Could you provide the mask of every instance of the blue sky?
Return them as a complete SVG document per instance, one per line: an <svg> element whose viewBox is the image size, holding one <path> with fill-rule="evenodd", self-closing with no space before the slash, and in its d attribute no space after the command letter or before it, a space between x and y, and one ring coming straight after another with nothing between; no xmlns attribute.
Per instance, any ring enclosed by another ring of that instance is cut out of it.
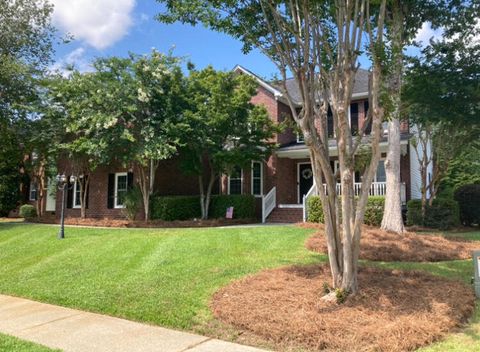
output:
<svg viewBox="0 0 480 352"><path fill-rule="evenodd" d="M242 53L240 42L225 35L207 29L201 26L194 27L180 24L165 25L155 20L154 16L162 10L161 5L154 0L51 0L55 7L53 18L54 25L59 29L61 34L71 33L75 38L71 43L58 45L56 52L56 63L53 68L60 69L67 64L75 64L79 70L89 70L89 64L94 57L105 56L124 56L131 52L141 54L150 52L153 47L162 52L166 52L174 47L174 55L185 57L190 60L200 69L210 64L217 69L228 70L239 64L266 78L271 78L276 72L275 65L259 51L254 51L246 55ZM418 35L423 38L436 34L427 27ZM363 68L368 65L367 60L361 60Z"/></svg>

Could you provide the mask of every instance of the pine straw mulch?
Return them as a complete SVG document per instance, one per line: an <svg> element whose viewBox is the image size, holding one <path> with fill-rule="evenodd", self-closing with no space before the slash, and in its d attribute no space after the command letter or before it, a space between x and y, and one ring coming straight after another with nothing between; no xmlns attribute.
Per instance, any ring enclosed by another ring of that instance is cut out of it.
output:
<svg viewBox="0 0 480 352"><path fill-rule="evenodd" d="M147 222L143 221L133 221L122 219L98 218L65 218L65 225L93 226L104 227L137 228L178 228L201 227L214 227L236 225L257 223L257 221L252 219L218 219L198 220L172 221L152 220ZM59 219L47 217L45 218L34 219L30 222L52 224L59 224Z"/></svg>
<svg viewBox="0 0 480 352"><path fill-rule="evenodd" d="M220 290L214 295L211 306L216 318L239 329L247 334L253 334L275 344L277 349L288 350L303 348L310 350L345 351L410 351L438 340L466 321L473 312L474 306L474 296L472 289L461 283L421 272L389 270L362 267L359 273L360 293L350 298L343 304L328 303L320 299L323 295L323 282L330 282L330 271L327 265L302 267L296 266L264 271L256 275L239 280Z"/></svg>
<svg viewBox="0 0 480 352"><path fill-rule="evenodd" d="M480 248L480 242L476 241L470 241L460 238L451 237L447 238L439 235L423 235L412 232L407 232L401 235L385 231L375 227L364 226L362 233L360 252L360 258L368 260L377 261L430 262L470 259L472 255L472 251ZM327 253L327 247L326 238L323 224L298 224L298 226L319 229L316 233L305 241L305 245L307 249L321 253Z"/></svg>

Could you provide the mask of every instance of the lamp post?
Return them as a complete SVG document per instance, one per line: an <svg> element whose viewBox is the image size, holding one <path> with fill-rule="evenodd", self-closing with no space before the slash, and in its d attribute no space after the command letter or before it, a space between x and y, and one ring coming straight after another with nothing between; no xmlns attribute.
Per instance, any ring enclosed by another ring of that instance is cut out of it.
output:
<svg viewBox="0 0 480 352"><path fill-rule="evenodd" d="M66 194L65 191L66 189L70 189L74 186L76 179L76 177L72 175L68 181L67 178L64 173L63 175L58 174L56 177L57 185L58 189L62 191L61 215L61 219L60 228L58 235L58 239L63 239L65 238L64 231L64 218L65 202L65 198ZM69 185L70 182L70 187Z"/></svg>

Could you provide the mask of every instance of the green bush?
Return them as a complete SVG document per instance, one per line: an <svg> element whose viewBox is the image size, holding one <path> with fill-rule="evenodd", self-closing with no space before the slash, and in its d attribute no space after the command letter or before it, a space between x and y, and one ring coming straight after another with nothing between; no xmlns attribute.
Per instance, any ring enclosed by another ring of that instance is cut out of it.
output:
<svg viewBox="0 0 480 352"><path fill-rule="evenodd" d="M421 200L416 199L414 200L410 200L407 204L407 225L409 226L416 225L445 230L458 225L459 223L459 208L458 204L455 200L446 198L438 198L433 201L431 206L427 205L425 211L425 218L422 217Z"/></svg>
<svg viewBox="0 0 480 352"><path fill-rule="evenodd" d="M365 212L364 223L368 225L375 226L380 226L383 216L384 201L384 197L377 196L373 196L368 198L367 204ZM322 207L320 197L316 196L313 196L308 199L307 203L308 213L307 217L307 221L311 222L324 223L324 216Z"/></svg>
<svg viewBox="0 0 480 352"><path fill-rule="evenodd" d="M321 201L319 196L311 196L307 201L307 210L308 208L307 217L307 221L310 222L320 223L324 223L324 215L322 206Z"/></svg>
<svg viewBox="0 0 480 352"><path fill-rule="evenodd" d="M458 202L460 211L460 220L462 224L466 226L470 226L474 224L480 224L480 184L470 184L459 187L456 191L455 190L454 199Z"/></svg>
<svg viewBox="0 0 480 352"><path fill-rule="evenodd" d="M458 226L460 221L460 214L458 202L452 199L444 198L435 198L431 206L426 207L426 214L424 222L424 226L444 230L448 229L452 227Z"/></svg>
<svg viewBox="0 0 480 352"><path fill-rule="evenodd" d="M124 214L128 220L134 220L136 216L140 210L142 206L142 196L140 188L136 186L127 191L127 192L124 196L123 202L124 206L123 211Z"/></svg>
<svg viewBox="0 0 480 352"><path fill-rule="evenodd" d="M186 220L201 217L201 213L200 200L198 196L170 196L166 197L158 196L154 196L151 200L151 220L158 219L167 221L182 220Z"/></svg>
<svg viewBox="0 0 480 352"><path fill-rule="evenodd" d="M235 218L250 219L255 218L255 197L252 195L216 195L212 196L211 203L209 211L209 218L224 218L228 207L234 207L233 217Z"/></svg>
<svg viewBox="0 0 480 352"><path fill-rule="evenodd" d="M421 209L421 200L417 199L412 199L407 202L407 224L408 226L412 226L416 225L423 226L423 221Z"/></svg>
<svg viewBox="0 0 480 352"><path fill-rule="evenodd" d="M20 206L19 215L22 217L26 219L32 219L36 217L37 215L36 209L33 205L27 204Z"/></svg>
<svg viewBox="0 0 480 352"><path fill-rule="evenodd" d="M380 226L382 221L384 210L385 198L381 196L372 196L368 198L368 199L364 217L364 223L368 225L375 226Z"/></svg>

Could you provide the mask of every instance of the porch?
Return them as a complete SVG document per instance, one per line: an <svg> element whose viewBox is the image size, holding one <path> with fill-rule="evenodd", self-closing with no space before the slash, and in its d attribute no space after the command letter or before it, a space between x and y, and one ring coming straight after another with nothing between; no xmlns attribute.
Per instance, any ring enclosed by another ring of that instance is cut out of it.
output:
<svg viewBox="0 0 480 352"><path fill-rule="evenodd" d="M318 195L318 187L313 183L307 193L302 195L301 202L292 204L277 204L277 188L273 187L262 199L262 222L305 222L308 216L307 202L310 197ZM385 196L386 192L386 182L377 182L372 183L369 190L369 196ZM354 190L355 196L359 196L361 192L362 183L357 181L354 185ZM406 186L404 181L401 186L401 195L402 203L406 203ZM342 187L340 183L337 183L336 188L337 195L342 195ZM326 184L323 185L324 193L326 190Z"/></svg>

